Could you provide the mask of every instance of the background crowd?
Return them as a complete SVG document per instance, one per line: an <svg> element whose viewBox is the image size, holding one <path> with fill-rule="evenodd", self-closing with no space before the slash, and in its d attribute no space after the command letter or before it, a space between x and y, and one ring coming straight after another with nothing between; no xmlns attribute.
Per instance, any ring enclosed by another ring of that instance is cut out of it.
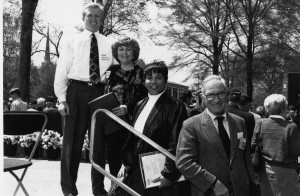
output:
<svg viewBox="0 0 300 196"><path fill-rule="evenodd" d="M29 102L24 102L21 98L21 93L19 89L17 88L12 88L9 93L10 97L8 101L3 101L3 111L42 111L47 113L48 112L53 112L57 111L57 107L58 103L57 98L54 96L50 95L45 98L44 97L40 97Z"/></svg>

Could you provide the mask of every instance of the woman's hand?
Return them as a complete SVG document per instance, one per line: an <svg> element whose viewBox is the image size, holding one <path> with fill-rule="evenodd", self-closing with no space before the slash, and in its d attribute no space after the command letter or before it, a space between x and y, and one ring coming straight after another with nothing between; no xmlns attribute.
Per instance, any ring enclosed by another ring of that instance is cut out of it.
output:
<svg viewBox="0 0 300 196"><path fill-rule="evenodd" d="M163 188L166 187L171 186L172 183L173 182L167 179L162 176L159 177L151 181L154 183L161 181L160 182L159 188Z"/></svg>
<svg viewBox="0 0 300 196"><path fill-rule="evenodd" d="M122 163L122 165L118 173L117 177L120 178L125 178L126 176L125 167Z"/></svg>
<svg viewBox="0 0 300 196"><path fill-rule="evenodd" d="M117 116L123 116L127 114L128 112L127 106L125 105L121 105L117 107L112 109L113 114L115 114Z"/></svg>

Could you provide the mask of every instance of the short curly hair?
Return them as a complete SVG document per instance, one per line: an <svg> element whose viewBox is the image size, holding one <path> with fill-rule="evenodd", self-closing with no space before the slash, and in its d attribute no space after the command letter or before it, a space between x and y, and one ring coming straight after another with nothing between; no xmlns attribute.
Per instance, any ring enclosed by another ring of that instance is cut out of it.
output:
<svg viewBox="0 0 300 196"><path fill-rule="evenodd" d="M269 115L278 115L282 113L280 112L286 111L288 104L287 100L285 96L281 94L270 94L264 101L264 106Z"/></svg>
<svg viewBox="0 0 300 196"><path fill-rule="evenodd" d="M162 74L166 83L168 80L168 68L164 61L157 61L155 60L151 63L146 65L144 69L144 80L145 80L147 75L152 75L152 72Z"/></svg>
<svg viewBox="0 0 300 196"><path fill-rule="evenodd" d="M133 54L133 61L137 60L139 57L140 52L140 48L138 43L135 39L126 36L121 38L113 44L111 48L112 48L112 53L114 58L120 63L119 59L118 58L118 47L123 46L130 46L132 48Z"/></svg>

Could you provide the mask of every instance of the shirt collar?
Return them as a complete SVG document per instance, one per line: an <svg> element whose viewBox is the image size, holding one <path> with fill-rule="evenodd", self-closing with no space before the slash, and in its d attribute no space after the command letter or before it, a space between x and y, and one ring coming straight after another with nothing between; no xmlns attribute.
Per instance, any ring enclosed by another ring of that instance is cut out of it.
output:
<svg viewBox="0 0 300 196"><path fill-rule="evenodd" d="M149 100L150 99L157 99L164 93L166 89L161 93L156 95L151 95L148 93Z"/></svg>
<svg viewBox="0 0 300 196"><path fill-rule="evenodd" d="M206 108L207 113L211 118L213 122L217 116L212 113ZM224 120L227 120L226 113L222 114L224 115L220 115L224 117ZM218 116L220 116L219 114Z"/></svg>
<svg viewBox="0 0 300 196"><path fill-rule="evenodd" d="M273 118L277 118L285 120L282 116L278 115L270 115L269 117Z"/></svg>
<svg viewBox="0 0 300 196"><path fill-rule="evenodd" d="M82 32L86 35L88 36L92 36L91 35L93 32L90 31L86 29ZM98 37L100 35L99 31L93 33L96 35L94 36Z"/></svg>

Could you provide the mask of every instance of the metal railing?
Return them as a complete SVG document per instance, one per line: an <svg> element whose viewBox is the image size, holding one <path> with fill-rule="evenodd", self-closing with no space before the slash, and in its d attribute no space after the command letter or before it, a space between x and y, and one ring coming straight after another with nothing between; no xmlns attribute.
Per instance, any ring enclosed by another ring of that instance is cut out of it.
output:
<svg viewBox="0 0 300 196"><path fill-rule="evenodd" d="M147 137L143 134L134 129L134 128L124 121L109 111L104 109L98 109L93 113L91 121L91 128L90 147L89 158L92 165L95 169L115 183L126 191L130 194L134 196L141 196L125 184L109 173L104 169L96 163L95 163L93 159L94 143L95 130L96 116L99 112L101 112L105 114L113 120L134 134L153 147L172 160L175 161L175 156Z"/></svg>

